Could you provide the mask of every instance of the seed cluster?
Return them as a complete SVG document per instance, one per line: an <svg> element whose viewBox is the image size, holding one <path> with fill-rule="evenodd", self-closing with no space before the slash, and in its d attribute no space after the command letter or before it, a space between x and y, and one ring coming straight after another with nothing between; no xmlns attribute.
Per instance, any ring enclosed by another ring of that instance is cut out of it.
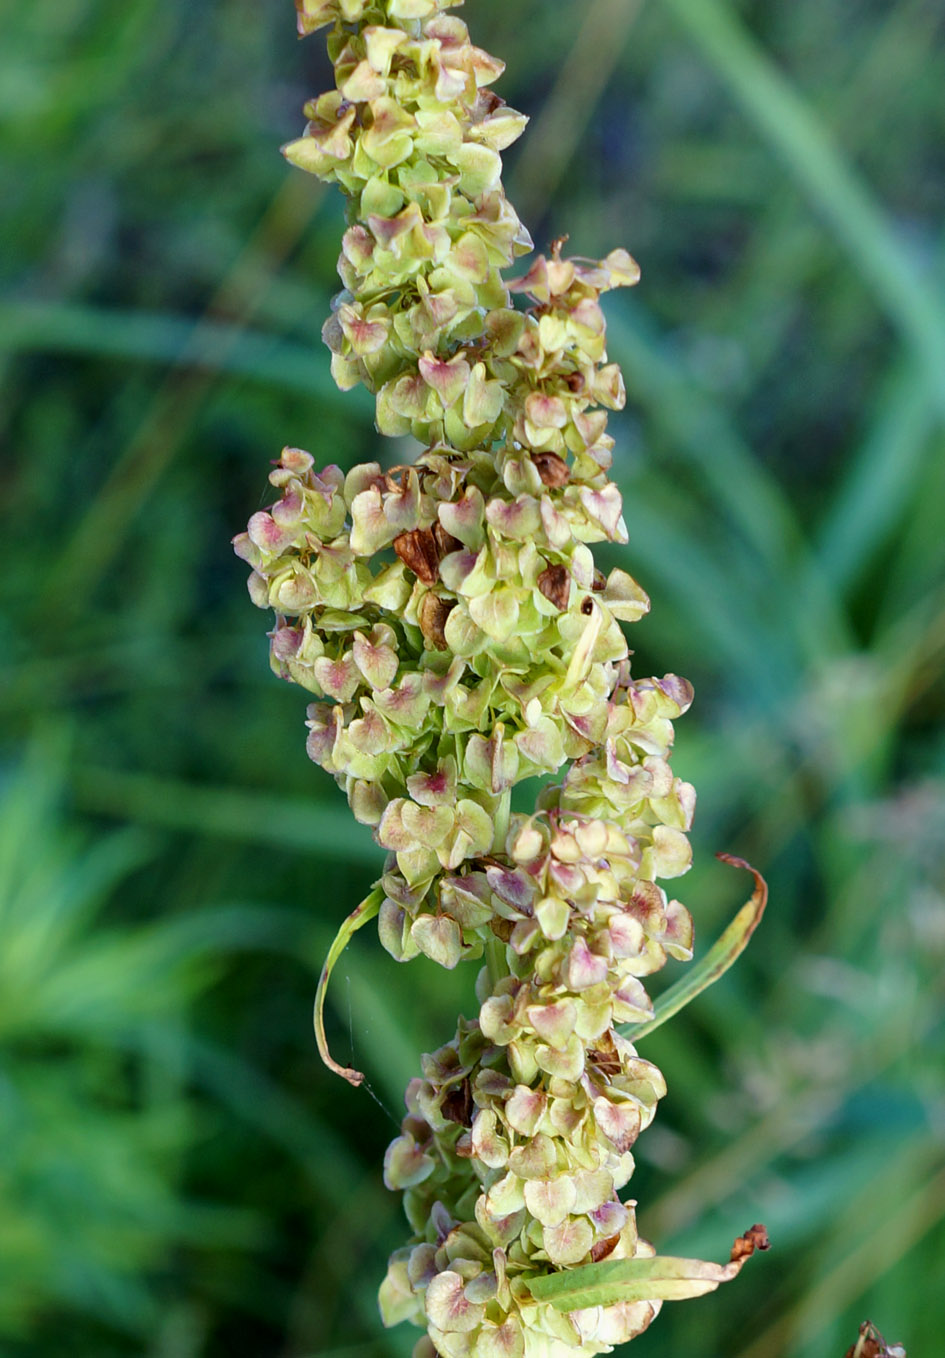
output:
<svg viewBox="0 0 945 1358"><path fill-rule="evenodd" d="M632 1147L666 1089L661 1075L616 1029L653 1015L641 978L691 951L690 915L656 883L687 871L694 791L670 770L673 724L693 696L684 679L632 679L623 624L646 613L648 598L624 570L599 571L592 546L627 541L620 494L611 480L607 411L624 405L621 373L607 358L601 294L637 282L637 265L623 249L599 262L562 258L560 242L511 283L501 273L532 245L501 187L501 154L526 123L489 89L503 65L474 45L447 0L296 0L302 34L327 26L337 87L308 104L306 134L283 149L292 164L340 185L351 205L338 268L344 285L323 332L340 387L362 383L374 394L379 431L417 439L423 449L409 466L316 467L308 452L286 448L270 479L279 496L234 542L249 566L252 601L276 612L270 655L275 672L310 691L308 754L344 788L354 814L388 851L379 918L381 942L398 961L423 953L446 967L486 954L477 989L480 1013L425 1062L407 1092L407 1118L384 1163L387 1185L403 1191L413 1239L393 1256L380 1298L386 1324L408 1319L427 1329L417 1357L554 1358L605 1352L640 1333L660 1308L658 1299L563 1312L531 1296L530 1279L590 1262L653 1255L618 1193L633 1174ZM559 774L530 816L508 814L511 788L523 778Z"/></svg>

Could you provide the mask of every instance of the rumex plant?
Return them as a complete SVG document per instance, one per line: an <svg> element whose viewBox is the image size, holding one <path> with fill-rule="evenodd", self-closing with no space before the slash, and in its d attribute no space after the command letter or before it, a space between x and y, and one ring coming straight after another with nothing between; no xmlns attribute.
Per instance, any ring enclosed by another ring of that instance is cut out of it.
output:
<svg viewBox="0 0 945 1358"><path fill-rule="evenodd" d="M641 978L693 952L691 915L658 884L686 872L695 792L670 769L674 720L688 709L693 691L681 677L633 678L623 628L648 611L647 595L624 570L599 571L593 545L628 541L620 494L612 480L607 414L625 403L620 370L607 360L602 294L638 282L638 265L620 248L599 261L564 258L560 240L511 281L502 272L533 245L501 187L501 154L527 121L490 90L503 64L472 44L453 0L296 0L301 34L326 27L337 87L308 103L306 134L283 149L291 163L341 187L350 205L338 269L343 283L323 332L337 384L371 390L381 434L414 437L423 449L410 465L318 469L310 453L287 447L270 477L279 498L235 539L256 605L276 611L270 654L275 672L309 690L307 753L345 789L352 812L389 852L383 877L342 928L325 966L315 1009L319 1045L326 1063L356 1085L363 1077L331 1060L321 1012L329 973L352 931L376 916L383 946L400 962L422 953L448 968L479 958L478 1014L425 1061L406 1092L407 1116L384 1161L387 1185L402 1192L413 1238L392 1257L379 1297L385 1324L411 1320L425 1329L416 1357L540 1358L604 1352L642 1332L665 1300L699 1295L731 1277L767 1236L756 1226L737 1240L727 1265L660 1257L637 1233L632 1204L617 1197L634 1172L633 1143L653 1118L665 1081L632 1044L721 972L743 946L764 908L764 882L695 974L652 1003ZM550 776L531 814L511 814L511 789L524 779Z"/></svg>

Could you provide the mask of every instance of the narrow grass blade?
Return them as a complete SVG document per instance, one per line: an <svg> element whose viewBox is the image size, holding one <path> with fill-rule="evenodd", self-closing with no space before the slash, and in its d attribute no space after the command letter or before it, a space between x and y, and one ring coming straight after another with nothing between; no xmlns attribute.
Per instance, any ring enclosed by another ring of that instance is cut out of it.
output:
<svg viewBox="0 0 945 1358"><path fill-rule="evenodd" d="M935 421L922 375L904 366L893 379L863 443L850 463L819 534L819 556L824 571L841 590L851 587L878 553L885 550L913 495Z"/></svg>
<svg viewBox="0 0 945 1358"><path fill-rule="evenodd" d="M671 360L661 342L641 318L625 306L614 306L608 320L609 348L626 373L631 397L649 410L717 504L723 515L736 527L767 570L766 592L798 570L805 587L783 592L787 624L807 658L823 659L825 647L840 653L851 644L848 625L810 547L805 534L786 496L733 426L723 406L716 401ZM639 527L639 516L630 523L631 539ZM716 608L725 590L713 589Z"/></svg>
<svg viewBox="0 0 945 1358"><path fill-rule="evenodd" d="M912 1192L902 1196L902 1200L891 1212L875 1213L876 1189L871 1194L875 1222L864 1222L860 1231L853 1237L838 1243L833 1258L826 1259L791 1309L787 1309L738 1352L738 1358L767 1358L774 1353L782 1352L796 1335L813 1342L823 1334L840 1308L861 1298L874 1280L882 1277L902 1262L915 1245L940 1224L945 1213L945 1169L940 1169ZM941 1151L938 1145L929 1157L940 1161ZM913 1144L907 1148L914 1157L923 1153ZM920 1294L927 1303L930 1295L924 1290Z"/></svg>
<svg viewBox="0 0 945 1358"><path fill-rule="evenodd" d="M720 852L717 857L728 864L751 872L755 880L755 888L751 896L703 959L692 968L684 979L670 987L654 1004L654 1018L645 1023L625 1026L619 1030L623 1036L635 1040L653 1031L681 1010L725 973L743 952L762 917L767 902L768 888L764 878L744 860Z"/></svg>
<svg viewBox="0 0 945 1358"><path fill-rule="evenodd" d="M638 16L643 0L592 0L586 7L579 30L537 118L530 127L531 153L517 163L512 195L521 219L534 227L544 216L565 176L620 59L630 30Z"/></svg>
<svg viewBox="0 0 945 1358"><path fill-rule="evenodd" d="M346 807L325 802L197 784L124 771L84 766L73 771L72 780L77 805L84 811L186 832L243 841L270 844L344 861L376 860L382 852L368 832L354 822Z"/></svg>
<svg viewBox="0 0 945 1358"><path fill-rule="evenodd" d="M167 365L240 377L340 408L341 395L313 349L283 338L222 321L196 320L170 313L122 310L69 302L0 302L0 352L64 353L83 357ZM343 408L351 415L350 402Z"/></svg>
<svg viewBox="0 0 945 1358"><path fill-rule="evenodd" d="M903 248L884 212L834 143L826 129L726 5L714 0L668 0L668 5L749 116L756 130L775 147L804 191L832 225L834 233L890 320L907 340L921 364L930 400L940 417L945 417L945 313L941 301Z"/></svg>
<svg viewBox="0 0 945 1358"><path fill-rule="evenodd" d="M313 1115L275 1081L231 1051L197 1034L188 1034L186 1054L192 1066L195 1080L232 1112L296 1158L303 1167L323 1203L339 1209L347 1203L360 1172L356 1149L347 1143L326 1123ZM332 1174L325 1174L325 1165L332 1165ZM156 1055L161 1056L161 1046L156 1046Z"/></svg>

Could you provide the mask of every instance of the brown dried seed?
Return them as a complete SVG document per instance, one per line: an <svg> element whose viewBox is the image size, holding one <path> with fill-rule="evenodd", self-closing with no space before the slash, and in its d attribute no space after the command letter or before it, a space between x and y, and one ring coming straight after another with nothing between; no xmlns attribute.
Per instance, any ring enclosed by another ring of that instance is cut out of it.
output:
<svg viewBox="0 0 945 1358"><path fill-rule="evenodd" d="M408 568L425 584L432 585L438 580L439 554L433 532L429 529L417 529L399 534L392 542L395 552Z"/></svg>
<svg viewBox="0 0 945 1358"><path fill-rule="evenodd" d="M591 589L595 592L602 592L606 587L606 577L600 569L595 568Z"/></svg>
<svg viewBox="0 0 945 1358"><path fill-rule="evenodd" d="M491 919L489 923L491 930L497 938L507 943L510 939L514 928L513 922L504 918L496 916Z"/></svg>
<svg viewBox="0 0 945 1358"><path fill-rule="evenodd" d="M432 530L440 559L453 552L460 550L463 546L462 542L449 533L438 520L434 524Z"/></svg>
<svg viewBox="0 0 945 1358"><path fill-rule="evenodd" d="M586 616L589 616L593 611L593 603L591 597L585 597L581 605L581 613Z"/></svg>
<svg viewBox="0 0 945 1358"><path fill-rule="evenodd" d="M612 1036L608 1033L603 1036L598 1047L590 1049L587 1054L589 1062L597 1068L603 1075L610 1076L619 1074L622 1068L620 1058L617 1052Z"/></svg>
<svg viewBox="0 0 945 1358"><path fill-rule="evenodd" d="M433 591L424 594L419 609L419 624L425 640L438 650L448 650L448 645L445 636L445 623L450 612L455 605L455 601L444 599Z"/></svg>
<svg viewBox="0 0 945 1358"><path fill-rule="evenodd" d="M570 592L570 575L566 567L560 564L548 566L538 577L537 582L539 591L554 604L560 611L567 610Z"/></svg>
<svg viewBox="0 0 945 1358"><path fill-rule="evenodd" d="M544 485L554 488L560 487L567 484L570 479L570 472L565 460L555 453L551 452L539 452L532 455L533 460L538 470L541 481Z"/></svg>
<svg viewBox="0 0 945 1358"><path fill-rule="evenodd" d="M444 1098L441 1112L448 1121L454 1122L466 1127L472 1127L473 1101L470 1081L467 1076L459 1085L452 1087Z"/></svg>
<svg viewBox="0 0 945 1358"><path fill-rule="evenodd" d="M590 1253L591 1260L595 1263L600 1261L607 1257L613 1251L620 1239L619 1234L606 1239L599 1241L592 1246Z"/></svg>

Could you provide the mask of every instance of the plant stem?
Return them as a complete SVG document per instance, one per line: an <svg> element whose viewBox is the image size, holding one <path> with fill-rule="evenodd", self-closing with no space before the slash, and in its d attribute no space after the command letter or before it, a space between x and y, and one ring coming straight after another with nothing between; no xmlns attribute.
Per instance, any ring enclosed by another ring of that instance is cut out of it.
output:
<svg viewBox="0 0 945 1358"><path fill-rule="evenodd" d="M505 842L509 828L511 809L511 789L507 789L502 794L496 809L494 821L493 852L502 855L505 850Z"/></svg>
<svg viewBox="0 0 945 1358"><path fill-rule="evenodd" d="M500 980L511 974L507 959L507 945L497 936L485 942L485 956L491 985L494 992Z"/></svg>
<svg viewBox="0 0 945 1358"><path fill-rule="evenodd" d="M510 974L507 956L507 946L501 938L494 936L485 941L485 955L491 986L494 991L499 981ZM504 854L509 827L511 811L511 789L506 789L499 798L494 817L493 852L500 855Z"/></svg>

